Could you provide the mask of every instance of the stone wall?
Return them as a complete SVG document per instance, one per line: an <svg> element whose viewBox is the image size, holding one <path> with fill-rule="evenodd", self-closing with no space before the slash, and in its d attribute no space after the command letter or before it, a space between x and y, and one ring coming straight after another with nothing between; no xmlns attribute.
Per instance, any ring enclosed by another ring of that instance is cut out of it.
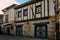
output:
<svg viewBox="0 0 60 40"><path fill-rule="evenodd" d="M29 21L27 22L29 23L25 22L16 23L16 25L21 25L22 23L23 27L23 36L28 37L35 37L35 25L33 24L37 23L36 24L40 23L44 23L49 22L48 18L47 20L39 20L33 21L35 20L31 21ZM47 24L47 26L48 26L48 25ZM48 32L47 31L47 33L48 33Z"/></svg>
<svg viewBox="0 0 60 40"><path fill-rule="evenodd" d="M23 30L24 34L23 35L27 37L34 37L34 28L33 24L29 22L30 23L25 22L24 25L24 32Z"/></svg>
<svg viewBox="0 0 60 40"><path fill-rule="evenodd" d="M48 35L49 39L51 40L55 40L55 35L56 37L55 33L56 35L56 23L55 16L50 16L49 26Z"/></svg>

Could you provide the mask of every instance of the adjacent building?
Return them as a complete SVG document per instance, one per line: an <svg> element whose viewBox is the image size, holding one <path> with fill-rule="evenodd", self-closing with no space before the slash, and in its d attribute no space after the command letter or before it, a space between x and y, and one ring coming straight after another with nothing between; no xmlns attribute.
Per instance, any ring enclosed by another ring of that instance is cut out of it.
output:
<svg viewBox="0 0 60 40"><path fill-rule="evenodd" d="M2 23L3 25L3 14L0 14L0 27L1 25Z"/></svg>
<svg viewBox="0 0 60 40"><path fill-rule="evenodd" d="M1 30L1 26L3 23L3 14L0 14L0 34L2 31Z"/></svg>
<svg viewBox="0 0 60 40"><path fill-rule="evenodd" d="M55 18L55 14L57 10L58 6L56 4L59 2L55 0L38 0L36 1L29 1L20 5L18 5L16 6L15 4L3 10L4 14L3 19L3 29L4 33L10 34L13 35L21 36L26 37L34 37L43 39L47 39L54 40L55 38L55 31L56 33L55 28L55 20L54 22Z"/></svg>
<svg viewBox="0 0 60 40"><path fill-rule="evenodd" d="M14 9L17 5L16 4L12 4L12 5L2 10L4 13L3 17L3 21L2 30L4 34L11 34L11 35L15 34L15 31L13 31L14 29L13 24L15 19L15 15L14 17L15 13L14 15L15 11Z"/></svg>

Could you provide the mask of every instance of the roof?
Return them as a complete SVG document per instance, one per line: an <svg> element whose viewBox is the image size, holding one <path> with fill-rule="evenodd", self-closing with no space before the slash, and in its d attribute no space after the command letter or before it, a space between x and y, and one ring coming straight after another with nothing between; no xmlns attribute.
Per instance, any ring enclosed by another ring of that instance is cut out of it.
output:
<svg viewBox="0 0 60 40"><path fill-rule="evenodd" d="M3 16L3 14L0 14L0 16Z"/></svg>
<svg viewBox="0 0 60 40"><path fill-rule="evenodd" d="M3 9L2 11L7 10L12 7L14 7L18 4L13 4Z"/></svg>
<svg viewBox="0 0 60 40"><path fill-rule="evenodd" d="M19 5L14 8L17 9L18 9L22 7L27 6L34 3L41 1L43 0L38 0L36 1L29 1Z"/></svg>

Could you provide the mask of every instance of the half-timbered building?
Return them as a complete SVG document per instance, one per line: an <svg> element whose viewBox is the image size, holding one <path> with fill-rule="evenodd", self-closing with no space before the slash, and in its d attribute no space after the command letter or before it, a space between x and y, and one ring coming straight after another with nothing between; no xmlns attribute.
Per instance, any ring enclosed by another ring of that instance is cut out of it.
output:
<svg viewBox="0 0 60 40"><path fill-rule="evenodd" d="M55 23L57 22L55 21L55 16L57 12L57 9L58 9L58 5L57 5L58 4L58 1L57 0L37 0L37 1L28 1L29 2L24 3L17 6L13 8L14 9L14 11L10 11L10 12L13 12L14 15L12 15L12 13L11 13L11 16L10 13L9 14L8 16L12 18L8 20L12 20L13 19L12 16L14 17L14 20L13 21L9 21L8 23L11 22L14 22L10 24L7 24L5 26L7 25L9 26L9 25L13 25L13 26L10 26L10 30L9 30L9 27L7 27L8 29L6 29L10 31L10 34L13 34L18 36L24 36L24 37L36 37L36 38L41 38L41 39L50 39L50 40L54 40L56 36L55 34L57 32L55 31ZM5 12L7 13L6 11ZM4 23L4 24L6 24ZM3 10L4 11L4 10ZM10 16L9 15L10 15ZM5 20L5 19L4 19ZM9 32L8 32L9 33Z"/></svg>
<svg viewBox="0 0 60 40"><path fill-rule="evenodd" d="M57 2L56 0L39 0L37 1L29 1L20 5L16 7L15 8L15 12L16 10L15 15L15 20L16 30L16 34L19 35L30 37L44 38L48 38L51 37L52 39L53 35L55 39L55 32L54 28L56 27L51 27L52 25L50 23L51 19L50 18L51 16L55 16L55 13L57 9L57 4L56 6ZM50 25L51 25L51 26L50 27ZM23 30L22 31L22 29L23 29ZM18 30L19 30L19 31L18 32ZM53 33L53 34L52 35L52 33Z"/></svg>

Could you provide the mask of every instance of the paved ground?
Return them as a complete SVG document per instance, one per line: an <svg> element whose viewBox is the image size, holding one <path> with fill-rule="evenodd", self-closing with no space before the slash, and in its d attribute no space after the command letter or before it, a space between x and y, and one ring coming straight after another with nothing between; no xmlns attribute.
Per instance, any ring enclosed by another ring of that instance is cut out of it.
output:
<svg viewBox="0 0 60 40"><path fill-rule="evenodd" d="M40 40L42 39L32 38L25 38L14 36L4 35L0 35L0 40ZM45 40L44 38L43 40Z"/></svg>

